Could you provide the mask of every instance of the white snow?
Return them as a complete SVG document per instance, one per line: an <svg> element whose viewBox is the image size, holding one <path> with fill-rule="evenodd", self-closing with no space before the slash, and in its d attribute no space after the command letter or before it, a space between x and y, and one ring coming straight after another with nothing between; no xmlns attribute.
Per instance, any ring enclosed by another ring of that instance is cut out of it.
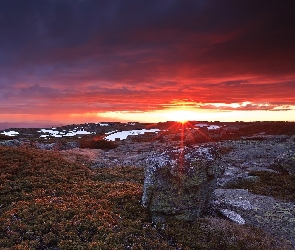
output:
<svg viewBox="0 0 295 250"><path fill-rule="evenodd" d="M202 127L200 128L205 127L209 128L207 129L209 130L213 130L218 129L221 127L217 125L200 124L197 124L194 126L198 127Z"/></svg>
<svg viewBox="0 0 295 250"><path fill-rule="evenodd" d="M0 133L5 135L8 136L15 136L19 134L19 132L15 131L9 131L7 132L3 131L5 132Z"/></svg>
<svg viewBox="0 0 295 250"><path fill-rule="evenodd" d="M59 132L60 131L49 129L40 129L42 130L37 132L39 132L53 134L58 134Z"/></svg>
<svg viewBox="0 0 295 250"><path fill-rule="evenodd" d="M161 130L157 129L140 129L142 130L137 130L123 131L117 132L109 135L105 137L106 140L115 141L116 138L120 138L118 139L123 140L127 138L127 136L132 135L136 135L143 134L147 132L158 132Z"/></svg>
<svg viewBox="0 0 295 250"><path fill-rule="evenodd" d="M217 125L211 125L207 127L209 128L207 129L212 130L218 129L221 127Z"/></svg>
<svg viewBox="0 0 295 250"><path fill-rule="evenodd" d="M77 134L72 131L69 131L68 133L63 136L75 136Z"/></svg>
<svg viewBox="0 0 295 250"><path fill-rule="evenodd" d="M90 134L92 133L84 130L80 130L76 132L77 136L79 134Z"/></svg>
<svg viewBox="0 0 295 250"><path fill-rule="evenodd" d="M65 132L61 132L57 130L49 129L42 129L39 131L37 132L43 133L46 135L41 135L40 138L49 137L47 136L56 137L64 137L80 135L92 134L93 133L83 130L75 130L78 128L76 128L72 131L68 131L67 133L64 129L63 131Z"/></svg>
<svg viewBox="0 0 295 250"><path fill-rule="evenodd" d="M209 125L207 124L197 124L194 126L201 127L207 127Z"/></svg>

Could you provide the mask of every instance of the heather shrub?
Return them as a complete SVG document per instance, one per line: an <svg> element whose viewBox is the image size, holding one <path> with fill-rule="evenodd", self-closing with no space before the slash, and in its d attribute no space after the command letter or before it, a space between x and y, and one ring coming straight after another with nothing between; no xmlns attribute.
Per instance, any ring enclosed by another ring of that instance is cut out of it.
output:
<svg viewBox="0 0 295 250"><path fill-rule="evenodd" d="M100 168L92 170L81 164L67 162L58 152L24 148L9 148L0 146L0 249L143 249L262 249L284 249L285 245L280 245L270 236L252 228L233 224L221 219L207 218L199 219L193 223L177 221L171 221L164 225L152 225L149 211L142 207L141 202L143 177L144 179L143 169L132 167Z"/></svg>
<svg viewBox="0 0 295 250"><path fill-rule="evenodd" d="M188 223L181 221L172 221L168 223L163 233L171 241L177 242L181 249L209 249L207 250L216 249L228 249L232 250L249 249L254 250L261 249L290 249L289 246L272 238L270 235L265 233L261 230L248 226L244 226L232 223L226 220L217 218L205 217L207 218L201 218L192 223Z"/></svg>
<svg viewBox="0 0 295 250"><path fill-rule="evenodd" d="M88 138L82 138L80 142L80 148L98 149L113 149L117 147L117 146L114 142L105 140L104 139Z"/></svg>
<svg viewBox="0 0 295 250"><path fill-rule="evenodd" d="M10 140L15 138L16 137L10 138L12 137L2 134L0 134L0 140Z"/></svg>

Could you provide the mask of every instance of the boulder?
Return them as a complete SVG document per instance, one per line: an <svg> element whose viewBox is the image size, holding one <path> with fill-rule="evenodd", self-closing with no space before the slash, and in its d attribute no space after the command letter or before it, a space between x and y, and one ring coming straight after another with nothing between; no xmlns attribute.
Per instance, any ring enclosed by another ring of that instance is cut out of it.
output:
<svg viewBox="0 0 295 250"><path fill-rule="evenodd" d="M217 150L211 145L203 147L195 147L173 148L167 149L160 153L154 154L148 157L146 161L144 188L142 200L142 205L151 211L153 223L162 222L169 218L173 218L188 221L192 221L206 212L211 200L212 195L217 183L217 178L223 174L223 168L218 163L219 160Z"/></svg>

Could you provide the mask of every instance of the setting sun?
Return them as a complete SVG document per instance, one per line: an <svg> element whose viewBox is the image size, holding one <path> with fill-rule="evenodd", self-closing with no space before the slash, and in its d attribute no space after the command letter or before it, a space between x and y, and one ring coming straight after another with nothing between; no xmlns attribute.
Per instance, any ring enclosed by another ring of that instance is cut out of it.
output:
<svg viewBox="0 0 295 250"><path fill-rule="evenodd" d="M194 120L194 118L196 114L195 112L188 110L178 109L180 110L174 110L167 112L167 116L169 119L170 120L177 121L183 123L184 123L190 120Z"/></svg>

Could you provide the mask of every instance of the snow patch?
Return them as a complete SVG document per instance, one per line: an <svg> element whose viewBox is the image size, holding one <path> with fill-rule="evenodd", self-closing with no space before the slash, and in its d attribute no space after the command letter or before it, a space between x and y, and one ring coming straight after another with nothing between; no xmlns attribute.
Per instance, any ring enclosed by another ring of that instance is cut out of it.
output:
<svg viewBox="0 0 295 250"><path fill-rule="evenodd" d="M203 123L205 124L197 124L194 126L202 128L205 127L207 127L208 130L211 130L220 129L221 127L217 125L210 125Z"/></svg>
<svg viewBox="0 0 295 250"><path fill-rule="evenodd" d="M160 131L159 129L142 129L140 130L136 130L124 131L120 131L109 135L105 137L106 140L115 141L116 138L120 138L118 139L123 140L125 139L130 135L136 135L143 134L147 132L154 132L156 133Z"/></svg>
<svg viewBox="0 0 295 250"><path fill-rule="evenodd" d="M19 132L15 131L9 131L7 132L3 131L5 132L0 133L5 135L8 136L15 136L19 134Z"/></svg>

